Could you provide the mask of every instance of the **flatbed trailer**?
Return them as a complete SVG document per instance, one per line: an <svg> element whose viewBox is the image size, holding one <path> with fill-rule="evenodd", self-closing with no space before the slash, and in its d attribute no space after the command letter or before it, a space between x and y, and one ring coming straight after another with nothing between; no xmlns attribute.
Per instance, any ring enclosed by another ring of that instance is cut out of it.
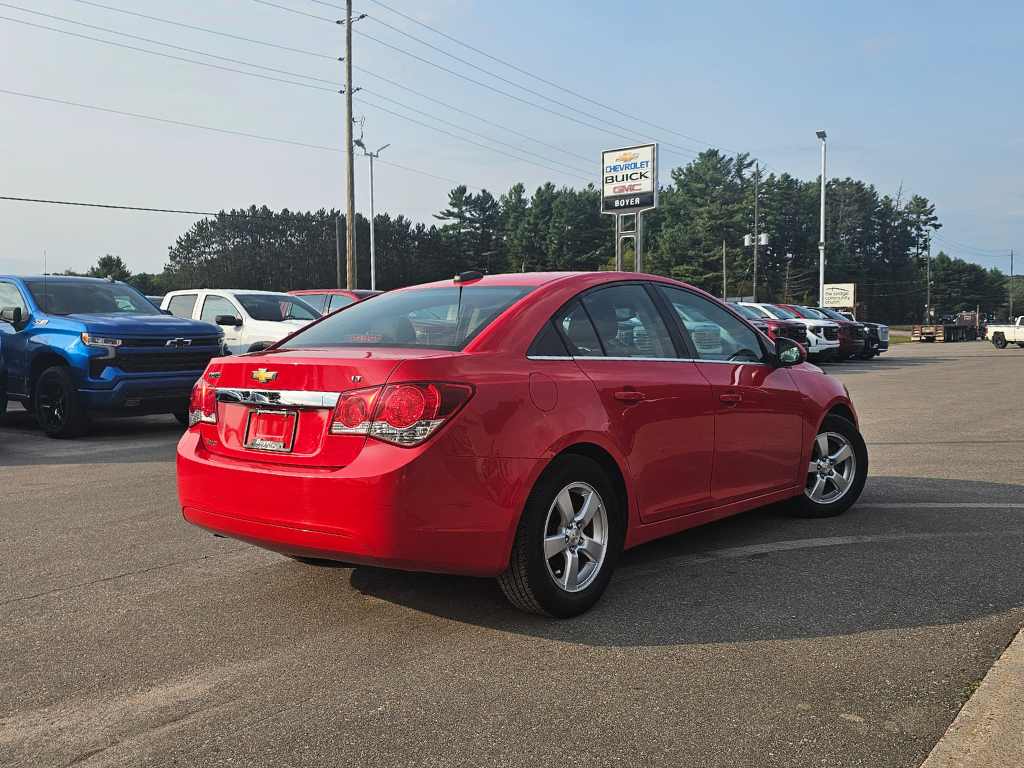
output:
<svg viewBox="0 0 1024 768"><path fill-rule="evenodd" d="M911 327L911 341L939 341L943 342L976 340L980 338L977 327L953 324L932 324L928 325L915 325Z"/></svg>

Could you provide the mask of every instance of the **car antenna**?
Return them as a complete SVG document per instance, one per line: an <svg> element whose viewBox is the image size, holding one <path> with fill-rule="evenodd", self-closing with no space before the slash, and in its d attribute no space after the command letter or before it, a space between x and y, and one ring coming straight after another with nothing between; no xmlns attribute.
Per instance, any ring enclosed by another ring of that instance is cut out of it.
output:
<svg viewBox="0 0 1024 768"><path fill-rule="evenodd" d="M454 282L459 288L459 295L456 320L457 323L461 313L461 303L462 291L465 284L482 280L484 276L480 271L467 271L466 272L458 273L454 276Z"/></svg>

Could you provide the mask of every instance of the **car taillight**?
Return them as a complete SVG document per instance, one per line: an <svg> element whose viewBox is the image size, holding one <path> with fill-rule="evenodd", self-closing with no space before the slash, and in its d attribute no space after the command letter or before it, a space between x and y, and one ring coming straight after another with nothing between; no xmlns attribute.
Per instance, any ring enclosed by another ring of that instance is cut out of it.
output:
<svg viewBox="0 0 1024 768"><path fill-rule="evenodd" d="M216 389L207 383L204 379L200 379L195 385L190 395L189 412L189 427L202 423L217 424L216 402Z"/></svg>
<svg viewBox="0 0 1024 768"><path fill-rule="evenodd" d="M401 446L414 446L424 441L465 404L474 392L470 385L439 382L413 382L366 389L342 394L336 409L330 431L334 435L354 435L361 434Z"/></svg>

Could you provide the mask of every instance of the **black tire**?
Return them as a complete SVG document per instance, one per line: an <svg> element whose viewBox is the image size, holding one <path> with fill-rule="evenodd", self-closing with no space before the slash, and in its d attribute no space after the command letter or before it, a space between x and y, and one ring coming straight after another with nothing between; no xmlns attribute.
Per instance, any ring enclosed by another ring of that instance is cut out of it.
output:
<svg viewBox="0 0 1024 768"><path fill-rule="evenodd" d="M612 484L600 466L591 460L577 455L566 455L555 459L538 480L527 501L516 533L508 568L497 578L501 589L512 604L525 611L557 618L573 617L586 612L596 604L610 583L625 532L624 515ZM582 503L589 498L593 504L593 492L598 496L593 517L580 528L575 516L567 527L562 524L566 517L559 514L559 500L565 498L572 502L573 515L583 514ZM555 540L564 535L566 544L563 551L545 558L545 539ZM577 580L575 592L557 583L559 575L569 582L571 557L575 557ZM591 558L588 550L603 538L604 546L600 560Z"/></svg>
<svg viewBox="0 0 1024 768"><path fill-rule="evenodd" d="M252 353L262 351L266 349L276 342L270 341L258 341L250 345L246 353Z"/></svg>
<svg viewBox="0 0 1024 768"><path fill-rule="evenodd" d="M1003 349L1007 347L1007 342L1004 335L1002 333L998 333L993 336L992 342L995 347L999 349Z"/></svg>
<svg viewBox="0 0 1024 768"><path fill-rule="evenodd" d="M186 411L182 412L177 412L173 414L175 418L182 426L187 427L189 426L189 413Z"/></svg>
<svg viewBox="0 0 1024 768"><path fill-rule="evenodd" d="M0 422L5 418L8 403L7 386L7 376L5 370L0 376Z"/></svg>
<svg viewBox="0 0 1024 768"><path fill-rule="evenodd" d="M1017 343L1017 344L1019 348L1024 348L1024 343L1020 342Z"/></svg>
<svg viewBox="0 0 1024 768"><path fill-rule="evenodd" d="M49 437L57 439L71 439L84 435L89 428L90 418L77 398L77 386L70 368L63 366L55 366L45 370L37 381L33 398L37 420L43 432Z"/></svg>
<svg viewBox="0 0 1024 768"><path fill-rule="evenodd" d="M854 424L843 417L829 414L823 420L808 459L808 464L815 461L820 452L818 448L819 438L824 434L829 445L829 456L833 455L831 446L838 446L842 440L853 452L853 464L850 468L849 478L845 478L846 489L832 500L828 500L830 484L835 492L841 489L832 478L844 473L833 471L831 477L825 477L822 487L824 491L819 502L811 497L812 488L817 486L819 474L808 472L805 492L793 499L796 515L805 518L818 518L833 517L843 514L857 501L863 489L868 473L868 454L864 440ZM823 477L832 466L830 462L822 467ZM836 467L842 466L845 472L845 460L835 463Z"/></svg>

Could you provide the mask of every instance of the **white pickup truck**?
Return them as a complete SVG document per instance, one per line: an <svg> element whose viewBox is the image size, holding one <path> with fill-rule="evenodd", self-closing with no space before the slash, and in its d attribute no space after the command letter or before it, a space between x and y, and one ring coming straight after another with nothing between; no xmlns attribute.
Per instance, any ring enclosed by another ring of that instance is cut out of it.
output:
<svg viewBox="0 0 1024 768"><path fill-rule="evenodd" d="M1024 348L1024 315L1017 317L1014 324L991 325L986 326L986 336L993 344L997 348L1001 349L1006 348L1008 344L1015 343L1020 347Z"/></svg>

